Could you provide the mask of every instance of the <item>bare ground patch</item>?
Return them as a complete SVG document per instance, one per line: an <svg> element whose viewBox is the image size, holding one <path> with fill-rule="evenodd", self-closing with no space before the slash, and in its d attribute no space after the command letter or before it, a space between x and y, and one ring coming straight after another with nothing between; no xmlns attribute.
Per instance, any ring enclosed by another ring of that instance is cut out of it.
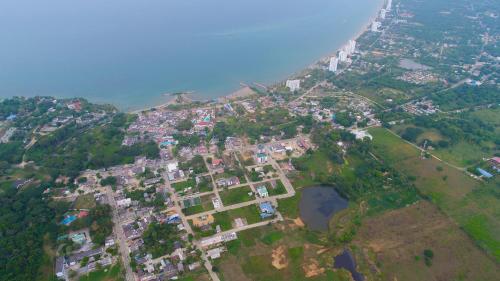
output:
<svg viewBox="0 0 500 281"><path fill-rule="evenodd" d="M494 280L500 275L500 267L482 252L461 229L429 202L423 201L409 207L388 212L366 220L360 229L354 243L373 254L377 264L385 280L426 280L430 281L453 280ZM432 265L428 266L424 264L423 252L426 248L433 251Z"/></svg>

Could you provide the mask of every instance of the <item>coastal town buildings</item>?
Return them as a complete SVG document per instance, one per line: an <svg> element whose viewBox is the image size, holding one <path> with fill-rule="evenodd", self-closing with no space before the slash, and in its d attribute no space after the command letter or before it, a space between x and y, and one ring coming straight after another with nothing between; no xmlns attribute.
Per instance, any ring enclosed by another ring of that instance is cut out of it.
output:
<svg viewBox="0 0 500 281"><path fill-rule="evenodd" d="M338 68L338 62L339 62L338 58L335 57L331 57L330 60L329 66L328 70L331 72L336 72Z"/></svg>
<svg viewBox="0 0 500 281"><path fill-rule="evenodd" d="M344 50L340 50L338 53L338 57L340 62L345 62L347 61L348 53L345 51Z"/></svg>
<svg viewBox="0 0 500 281"><path fill-rule="evenodd" d="M289 90L293 92L299 90L300 88L300 80L296 79L297 80L287 80L286 83L286 87L290 89Z"/></svg>

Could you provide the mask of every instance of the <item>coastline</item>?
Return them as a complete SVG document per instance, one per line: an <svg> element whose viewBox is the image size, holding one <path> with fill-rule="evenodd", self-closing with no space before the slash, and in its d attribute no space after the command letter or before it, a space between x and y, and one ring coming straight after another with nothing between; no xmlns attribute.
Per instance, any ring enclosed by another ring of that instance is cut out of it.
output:
<svg viewBox="0 0 500 281"><path fill-rule="evenodd" d="M277 81L266 85L269 88L282 84L288 79L295 78L307 74L311 70L323 63L327 62L331 57L336 55L340 48L341 48L350 40L358 40L365 32L369 32L371 23L378 18L380 10L385 6L385 0L380 0L380 2L372 16L368 18L364 25L346 41L343 42L339 47L325 55L322 56L300 70L288 75L283 79L275 80ZM240 93L250 86L246 85L240 85L241 87L234 91L216 98L217 101L229 101L247 97L253 94L242 94ZM160 109L176 103L174 95L166 102L149 106L139 109L124 111L130 113L135 114L153 109ZM214 99L202 99L201 102L207 102ZM254 81L252 84L259 83ZM195 98L191 100L199 100Z"/></svg>

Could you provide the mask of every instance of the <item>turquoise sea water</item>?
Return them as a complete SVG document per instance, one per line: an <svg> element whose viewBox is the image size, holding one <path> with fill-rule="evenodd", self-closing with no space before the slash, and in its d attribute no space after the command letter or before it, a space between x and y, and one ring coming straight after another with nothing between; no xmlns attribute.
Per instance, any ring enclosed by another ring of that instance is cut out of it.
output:
<svg viewBox="0 0 500 281"><path fill-rule="evenodd" d="M269 84L283 79L337 49L369 23L370 18L375 15L384 0L156 0L3 0L0 3L0 97L19 95L52 95L62 97L82 96L96 102L110 102L124 109L135 109L162 102L162 93L178 91L195 91L200 98L213 98L228 94L239 88L240 82Z"/></svg>

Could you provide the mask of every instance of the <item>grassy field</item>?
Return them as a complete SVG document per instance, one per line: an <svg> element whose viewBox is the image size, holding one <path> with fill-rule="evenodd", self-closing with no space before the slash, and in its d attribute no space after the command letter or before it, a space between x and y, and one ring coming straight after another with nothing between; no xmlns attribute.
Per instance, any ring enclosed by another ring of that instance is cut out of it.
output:
<svg viewBox="0 0 500 281"><path fill-rule="evenodd" d="M223 280L257 281L306 280L320 281L333 280L351 280L346 272L342 270L334 272L331 266L331 260L333 252L321 250L323 246L309 242L307 238L310 232L293 224L282 223L244 231L238 233L239 239L228 245L228 253L216 262Z"/></svg>
<svg viewBox="0 0 500 281"><path fill-rule="evenodd" d="M188 188L190 187L194 188L196 187L196 183L194 179L191 178L187 180L175 183L172 184L172 186L175 190L175 191L179 192L185 190L183 189Z"/></svg>
<svg viewBox="0 0 500 281"><path fill-rule="evenodd" d="M213 214L215 220L214 225L220 225L223 231L230 230L232 226L234 219L239 218L246 219L247 224L251 224L256 223L262 221L260 217L260 213L256 205L252 205L244 207L235 209L223 212Z"/></svg>
<svg viewBox="0 0 500 281"><path fill-rule="evenodd" d="M77 209L90 209L95 207L96 203L95 199L93 194L84 194L86 195L81 195L75 200L74 204L74 208Z"/></svg>
<svg viewBox="0 0 500 281"><path fill-rule="evenodd" d="M370 218L364 221L354 241L354 252L361 270L365 276L371 276L370 280L437 280L472 280L476 281L496 280L500 271L499 266L479 249L469 237L458 228L456 224L429 202L421 201L413 206L387 212L382 215ZM424 261L423 251L427 249L433 251L433 256L428 266ZM374 275L373 272L381 272Z"/></svg>
<svg viewBox="0 0 500 281"><path fill-rule="evenodd" d="M375 154L381 159L388 162L403 173L414 177L414 183L420 192L434 203L464 229L484 250L500 261L500 198L497 185L498 181L485 184L473 179L460 170L450 167L435 159L421 159L419 151L384 129L377 128L369 130L374 138L374 146Z"/></svg>
<svg viewBox="0 0 500 281"><path fill-rule="evenodd" d="M239 203L250 201L256 198L252 195L249 195L252 191L249 186L242 186L244 187L240 187L222 191L218 192L224 205L233 205Z"/></svg>
<svg viewBox="0 0 500 281"><path fill-rule="evenodd" d="M85 276L81 277L78 281L124 281L125 279L120 265L115 265L111 267L106 267L100 270L94 271Z"/></svg>
<svg viewBox="0 0 500 281"><path fill-rule="evenodd" d="M193 206L183 209L183 213L188 216L191 215L207 211L212 210L214 209L211 198L215 195L207 195L201 197L201 204L199 205Z"/></svg>
<svg viewBox="0 0 500 281"><path fill-rule="evenodd" d="M484 146L475 145L462 141L447 148L439 148L432 152L434 154L438 157L455 165L462 167L470 166L479 162L484 158L489 158L492 154L492 150L487 148L490 147L494 144L484 144Z"/></svg>
<svg viewBox="0 0 500 281"><path fill-rule="evenodd" d="M281 180L276 180L276 187L274 188L273 189L270 183L266 183L266 185L269 195L272 196L284 194L287 192L285 187Z"/></svg>
<svg viewBox="0 0 500 281"><path fill-rule="evenodd" d="M298 217L299 215L299 204L301 196L301 190L297 190L295 196L279 200L278 201L278 211L285 217L293 219Z"/></svg>

